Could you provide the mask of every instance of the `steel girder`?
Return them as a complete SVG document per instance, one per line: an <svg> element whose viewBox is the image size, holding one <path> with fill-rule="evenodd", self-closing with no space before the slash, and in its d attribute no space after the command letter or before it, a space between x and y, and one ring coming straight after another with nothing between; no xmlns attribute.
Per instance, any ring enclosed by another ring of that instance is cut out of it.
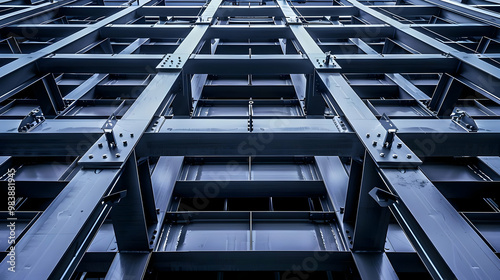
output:
<svg viewBox="0 0 500 280"><path fill-rule="evenodd" d="M496 245L474 226L473 215L458 214L454 200L473 195L486 198L493 208L500 176L497 108L483 100L474 101L481 117L463 115L450 121L447 113L457 105L464 89L474 91L498 104L498 79L500 77L495 61L497 15L465 4L428 0L434 5L367 6L355 0L343 1L346 6L301 6L297 3L278 0L267 5L224 5L224 1L196 3L193 6L147 6L156 3L153 0L129 7L70 6L70 1L42 4L2 15L0 33L13 37L5 42L13 54L0 54L0 167L5 173L10 163L30 157L65 156L75 171L69 169L55 180L19 181L18 195L54 200L41 215L18 213L31 219L16 247L16 254L31 256L17 259L17 274L9 274L7 258L0 264L0 274L5 279L16 277L70 279L74 272L90 272L92 264L103 262L94 271L106 272L106 279L148 278L148 271L288 271L290 264L302 263L302 269L275 275L302 277L305 260L312 258L320 271L347 272L362 279L398 279L405 272L425 272L417 259L417 253L430 275L436 279L496 279L500 273L499 260L491 248ZM168 231L177 223L249 220L248 252L173 252L159 248L167 248ZM271 220L327 224L334 236L323 237L323 256L314 251L254 251L258 229L252 227ZM321 197L322 211L281 213L234 212L227 209L231 198ZM267 158L313 158L319 176L308 180L255 180L252 167L263 163L257 160ZM248 179L182 179L190 174L187 157L203 162L219 158L248 159ZM430 180L427 165L442 158L492 156L467 165L483 182ZM209 199L225 199L224 212L204 212L197 208L185 214L175 211L184 199L199 194L209 186L220 185L216 195ZM108 114L74 117L86 107L106 103L89 101L113 92L120 97L134 97L132 102L121 102L113 116L125 106L131 105L115 119ZM302 115L274 117L254 114L261 103L246 96L280 99L283 104L299 104ZM48 118L26 132L18 132L20 117L12 112L20 105L38 104ZM27 38L34 41L57 34L60 39L29 54L16 53L17 38L27 28L38 28L37 35ZM91 243L106 220L114 227L108 235L116 239L118 252L90 252ZM415 249L407 253L388 251L393 226L389 218L391 212ZM245 115L210 115L210 108L240 106L230 99L245 99ZM22 21L49 12L67 15L62 23L37 24L42 20ZM418 78L442 73L433 96ZM395 104L410 104L417 115L401 116L387 108ZM63 22L73 17L91 15L102 18L93 24L68 24ZM136 85L134 82L103 90L123 78L132 80L140 74L148 77ZM284 84L269 84L259 81L259 75L280 76ZM222 83L228 74L248 77L248 83ZM461 37L482 37L474 53L463 50L474 43ZM432 21L408 24L406 17L430 17ZM28 91L43 83L34 100ZM437 23L436 16L462 23ZM138 92L120 96L121 90ZM339 251L331 251L333 238ZM369 84L372 76L377 76L376 84ZM77 82L65 79L68 72ZM459 42L442 40L456 37ZM102 131L110 123L111 131Z"/></svg>

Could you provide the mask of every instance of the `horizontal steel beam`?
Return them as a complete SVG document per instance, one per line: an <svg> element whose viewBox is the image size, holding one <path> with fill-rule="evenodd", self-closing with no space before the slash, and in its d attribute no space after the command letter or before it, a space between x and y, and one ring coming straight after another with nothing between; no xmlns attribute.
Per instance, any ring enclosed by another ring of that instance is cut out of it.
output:
<svg viewBox="0 0 500 280"><path fill-rule="evenodd" d="M221 187L216 197L228 198L231 197L302 197L321 196L326 193L323 181L300 180L294 181L289 180L279 181L253 180L240 181L236 180L222 182L225 186ZM208 185L217 185L221 183L220 181L177 181L175 185L174 195L184 197L194 197L198 194L203 193L203 188Z"/></svg>
<svg viewBox="0 0 500 280"><path fill-rule="evenodd" d="M51 155L72 156L78 156L84 154L103 133L101 128L106 120L71 120L47 120L42 123L27 133L20 133L18 130L21 120L0 120L0 142L2 142L0 149L0 155L25 156L47 156Z"/></svg>
<svg viewBox="0 0 500 280"><path fill-rule="evenodd" d="M57 54L49 56L38 61L37 65L40 72L45 73L149 73L156 70L155 68L159 62L163 59L164 55L152 55L118 54L114 55L110 54Z"/></svg>
<svg viewBox="0 0 500 280"><path fill-rule="evenodd" d="M206 155L224 155L229 156L237 154L242 156L257 155L343 155L362 154L361 147L355 134L347 131L339 132L332 120L280 119L257 119L253 121L254 132L249 132L247 126L247 120L171 119L165 121L158 132L146 132L137 149L138 156L151 155L183 155L187 156Z"/></svg>
<svg viewBox="0 0 500 280"><path fill-rule="evenodd" d="M394 36L395 30L394 28L388 25L384 24L379 24L363 25L359 24L345 25L314 25L304 25L305 28L312 37L316 39L326 39L333 38L331 39L342 38L383 38L387 37L391 38Z"/></svg>
<svg viewBox="0 0 500 280"><path fill-rule="evenodd" d="M55 10L62 6L75 2L77 0L64 0L53 3L43 3L38 5L30 6L23 6L26 8L9 13L0 16L0 28L12 23L38 15L44 13Z"/></svg>
<svg viewBox="0 0 500 280"><path fill-rule="evenodd" d="M192 55L183 69L186 73L195 74L256 74L260 73L279 74L310 73L313 68L310 62L305 56L299 55ZM163 59L163 55L119 54L114 55L108 54L57 54L38 61L39 71L49 73L53 72L80 73L147 73ZM354 73L431 73L454 72L458 66L458 60L453 58L440 55L386 55L382 56L376 55L336 55L336 59L341 68L337 69L328 69L329 72ZM172 69L177 69L174 63Z"/></svg>
<svg viewBox="0 0 500 280"><path fill-rule="evenodd" d="M109 25L102 27L99 31L100 36L104 38L134 38L132 39L141 38L162 39L167 38L183 38L187 36L193 27L193 26L188 24L174 25L156 25L152 26L151 24L109 24Z"/></svg>
<svg viewBox="0 0 500 280"><path fill-rule="evenodd" d="M201 251L199 252L151 252L152 259L150 260L151 268L158 268L162 271L174 271L175 267L181 268L184 262L188 263L189 271L203 270L204 271L214 271L218 267L226 265L221 262L210 261L208 267L204 268L203 259L208 259L207 255L214 252L205 252ZM421 263L418 256L415 252L387 252L386 254L391 264L396 272L409 273L422 273L426 272L425 268ZM111 252L86 252L78 268L77 272L107 272L117 253ZM335 259L347 261L346 265L353 268L354 262L353 258L349 258L349 252L337 252L329 251L328 254L333 254L333 262ZM180 264L171 266L163 262L177 256L183 261ZM292 270L291 266L296 264L299 268L303 262L291 262L301 256L293 256L288 263L288 268L284 269L285 271ZM201 255L193 258L199 261L190 263L186 260L190 257L198 255ZM316 261L323 261L322 252L318 250L316 257L320 258ZM246 260L258 258L250 253ZM276 267L284 267L286 264L277 264ZM337 269L341 270L341 264ZM249 253L247 252L241 252L240 254ZM340 256L335 256L336 253ZM172 255L171 257L166 255Z"/></svg>
<svg viewBox="0 0 500 280"><path fill-rule="evenodd" d="M319 251L315 252L303 251L254 251L242 252L221 251L217 253L217 258L214 258L213 252L157 252L152 255L150 262L151 267L159 271L177 271L182 269L184 271L232 271L236 270L241 271L289 271L287 275L298 275L295 273L304 273L301 271L292 271L295 264L299 269L305 260L313 259L317 265L316 271L345 271L354 266L352 256L350 252L329 251Z"/></svg>
<svg viewBox="0 0 500 280"><path fill-rule="evenodd" d="M431 119L409 120L392 120L398 129L397 135L422 159L426 157L447 156L498 156L500 153L500 143L498 140L500 136L500 128L497 120L476 120L479 130L476 132L471 132L448 119L440 120Z"/></svg>
<svg viewBox="0 0 500 280"><path fill-rule="evenodd" d="M295 74L312 73L313 67L307 57L302 55L192 55L182 70L192 74Z"/></svg>
<svg viewBox="0 0 500 280"><path fill-rule="evenodd" d="M382 56L378 55L336 55L335 59L342 69L340 71L343 73L433 73L452 72L456 70L459 64L458 60L440 55L416 54L401 55L393 54L385 54Z"/></svg>

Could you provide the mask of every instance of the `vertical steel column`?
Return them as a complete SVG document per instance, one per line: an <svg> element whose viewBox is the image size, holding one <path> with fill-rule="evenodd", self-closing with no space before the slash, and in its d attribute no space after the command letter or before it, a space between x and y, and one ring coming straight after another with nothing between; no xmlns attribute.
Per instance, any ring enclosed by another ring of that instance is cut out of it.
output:
<svg viewBox="0 0 500 280"><path fill-rule="evenodd" d="M370 156L366 155L364 161L361 184L359 194L357 214L355 223L352 250L355 251L376 251L383 252L384 250L388 226L389 225L390 213L388 207L380 207L374 199L368 193L375 187L382 187L384 183L382 182L377 170L377 167Z"/></svg>

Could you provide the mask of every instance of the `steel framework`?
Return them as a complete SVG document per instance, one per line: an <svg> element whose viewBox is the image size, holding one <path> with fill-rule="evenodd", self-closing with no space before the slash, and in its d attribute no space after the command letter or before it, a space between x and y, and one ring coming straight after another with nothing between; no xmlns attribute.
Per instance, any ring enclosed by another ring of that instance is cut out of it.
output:
<svg viewBox="0 0 500 280"><path fill-rule="evenodd" d="M500 279L500 33L500 3L493 0L333 0L59 0L0 0L0 224L1 254L0 279L184 279L188 277L218 279Z"/></svg>

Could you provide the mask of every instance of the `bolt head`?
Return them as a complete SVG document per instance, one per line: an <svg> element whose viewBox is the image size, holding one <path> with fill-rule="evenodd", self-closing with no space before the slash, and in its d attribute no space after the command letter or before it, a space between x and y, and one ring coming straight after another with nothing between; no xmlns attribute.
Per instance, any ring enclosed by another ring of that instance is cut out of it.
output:
<svg viewBox="0 0 500 280"><path fill-rule="evenodd" d="M89 157L89 159L93 159L94 155L93 157L93 154L91 154L87 157Z"/></svg>
<svg viewBox="0 0 500 280"><path fill-rule="evenodd" d="M377 146L377 141L373 141L372 144L373 146Z"/></svg>
<svg viewBox="0 0 500 280"><path fill-rule="evenodd" d="M398 143L397 146L397 148L401 148L402 147L402 143Z"/></svg>
<svg viewBox="0 0 500 280"><path fill-rule="evenodd" d="M393 156L392 157L396 159L398 156L397 154L393 154Z"/></svg>
<svg viewBox="0 0 500 280"><path fill-rule="evenodd" d="M407 158L410 159L412 158L412 155L411 154L407 154Z"/></svg>
<svg viewBox="0 0 500 280"><path fill-rule="evenodd" d="M366 138L369 138L370 136L370 134L368 132L366 135Z"/></svg>
<svg viewBox="0 0 500 280"><path fill-rule="evenodd" d="M385 157L385 153L380 153L380 157Z"/></svg>
<svg viewBox="0 0 500 280"><path fill-rule="evenodd" d="M377 137L380 137L382 135L379 133L378 132Z"/></svg>
<svg viewBox="0 0 500 280"><path fill-rule="evenodd" d="M123 141L123 145L126 146L128 145L128 142L127 141Z"/></svg>
<svg viewBox="0 0 500 280"><path fill-rule="evenodd" d="M115 156L118 158L121 156L120 153L116 153Z"/></svg>
<svg viewBox="0 0 500 280"><path fill-rule="evenodd" d="M98 147L101 148L103 147L103 144L102 143L98 143Z"/></svg>
<svg viewBox="0 0 500 280"><path fill-rule="evenodd" d="M106 159L107 157L106 153L105 155L104 153L102 156L103 159Z"/></svg>

